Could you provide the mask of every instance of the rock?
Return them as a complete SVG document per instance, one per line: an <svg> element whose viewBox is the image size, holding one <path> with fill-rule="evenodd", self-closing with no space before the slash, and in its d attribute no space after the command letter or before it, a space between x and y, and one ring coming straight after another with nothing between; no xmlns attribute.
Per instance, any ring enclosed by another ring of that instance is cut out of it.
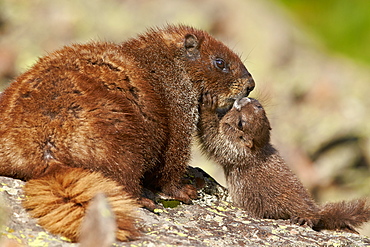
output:
<svg viewBox="0 0 370 247"><path fill-rule="evenodd" d="M281 220L255 219L251 218L242 210L232 206L228 197L227 190L219 184L211 177L199 168L190 167L188 171L188 177L192 183L201 188L199 192L199 199L193 201L192 205L182 205L172 208L165 208L161 206L153 212L138 208L141 220L137 223L142 232L142 236L132 242L115 242L113 246L169 246L173 245L190 246L253 246L260 245L283 246L370 246L370 239L352 233L329 231L317 232L306 226L291 225L289 221ZM12 239L26 246L40 246L61 247L78 246L78 244L71 243L68 239L50 234L37 224L35 219L30 218L26 211L21 207L21 201L24 196L22 192L23 181L0 176L0 192L10 213L8 222L1 232L4 239ZM171 201L158 195L153 194L147 191L148 196L158 201L166 202ZM0 217L0 221L5 217L2 209Z"/></svg>

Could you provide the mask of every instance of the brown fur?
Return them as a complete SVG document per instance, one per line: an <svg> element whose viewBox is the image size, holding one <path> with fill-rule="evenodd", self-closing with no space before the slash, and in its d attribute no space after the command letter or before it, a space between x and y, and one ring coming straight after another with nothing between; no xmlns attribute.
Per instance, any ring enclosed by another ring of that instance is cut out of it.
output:
<svg viewBox="0 0 370 247"><path fill-rule="evenodd" d="M366 199L356 200L348 202L331 203L320 207L315 203L295 174L290 170L276 150L270 143L270 124L263 108L257 100L249 98L243 98L235 101L233 108L224 115L219 115L217 111L217 97L210 94L205 94L200 109L200 120L198 125L199 131L198 135L204 152L214 159L223 167L231 196L235 205L244 208L251 216L259 218L290 219L295 223L306 224L316 230L327 229L333 230L340 229L356 232L355 227L370 220L370 204Z"/></svg>
<svg viewBox="0 0 370 247"><path fill-rule="evenodd" d="M99 172L123 186L125 191L133 198L140 198L143 186L157 189L170 196L187 203L196 196L196 190L191 186L182 184L181 179L185 171L190 155L191 136L195 130L198 117L198 101L203 91L210 91L219 96L221 106L226 107L230 106L236 97L248 94L254 87L254 81L238 56L223 44L212 37L206 32L185 26L169 26L162 29L153 29L144 34L120 44L104 42L67 46L42 58L29 70L17 78L0 96L0 175L26 180L39 178L44 181L44 176L54 175L67 167L81 168ZM42 204L42 200L34 202Z"/></svg>
<svg viewBox="0 0 370 247"><path fill-rule="evenodd" d="M65 170L61 170L56 173L47 175L41 178L29 180L24 187L24 191L27 197L23 202L23 205L33 217L38 218L38 223L54 234L61 234L69 238L73 241L77 241L80 236L80 230L83 217L93 198L99 193L104 193L107 197L110 205L115 215L117 224L117 231L116 236L118 240L125 241L139 235L134 224L136 216L135 210L138 206L135 201L128 196L123 187L116 182L106 178L101 174L97 172L92 172L78 168L68 168Z"/></svg>

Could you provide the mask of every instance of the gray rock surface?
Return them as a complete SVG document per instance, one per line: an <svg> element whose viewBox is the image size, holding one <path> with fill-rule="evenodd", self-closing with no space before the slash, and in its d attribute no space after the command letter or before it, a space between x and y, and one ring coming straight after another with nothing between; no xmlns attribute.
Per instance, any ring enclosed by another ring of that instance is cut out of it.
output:
<svg viewBox="0 0 370 247"><path fill-rule="evenodd" d="M117 242L112 246L248 246L261 246L265 245L272 246L370 246L370 239L359 235L343 232L326 231L322 232L317 232L305 226L291 225L289 221L279 220L261 220L250 218L243 210L233 207L228 200L227 190L221 186L210 176L198 168L189 168L188 176L192 182L201 187L198 199L193 201L193 205L180 205L174 208L163 208L160 203L154 213L144 209L138 209L141 220L137 223L143 235L137 240L125 243ZM40 246L61 247L78 246L78 244L70 243L68 239L50 234L37 224L35 219L30 218L26 211L21 207L23 181L0 176L0 193L8 209L9 218L5 227L1 229L1 234L4 239L12 239L24 246ZM169 205L171 201L160 199L160 195L148 195ZM171 202L176 204L176 200Z"/></svg>

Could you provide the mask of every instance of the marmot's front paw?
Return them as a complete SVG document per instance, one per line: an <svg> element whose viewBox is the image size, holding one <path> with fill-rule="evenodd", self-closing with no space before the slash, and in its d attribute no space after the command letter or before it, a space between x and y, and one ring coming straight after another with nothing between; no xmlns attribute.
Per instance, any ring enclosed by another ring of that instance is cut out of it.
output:
<svg viewBox="0 0 370 247"><path fill-rule="evenodd" d="M138 197L137 203L143 207L151 211L155 211L153 210L157 208L157 207L154 201L150 199L144 197L140 197L139 199Z"/></svg>
<svg viewBox="0 0 370 247"><path fill-rule="evenodd" d="M164 189L163 188L163 193L170 197L172 199L174 199L182 202L186 204L190 204L192 200L197 198L197 191L195 187L189 184L184 184L180 187L172 187Z"/></svg>
<svg viewBox="0 0 370 247"><path fill-rule="evenodd" d="M215 95L213 95L209 92L207 92L202 95L201 110L215 111L218 105L218 97Z"/></svg>

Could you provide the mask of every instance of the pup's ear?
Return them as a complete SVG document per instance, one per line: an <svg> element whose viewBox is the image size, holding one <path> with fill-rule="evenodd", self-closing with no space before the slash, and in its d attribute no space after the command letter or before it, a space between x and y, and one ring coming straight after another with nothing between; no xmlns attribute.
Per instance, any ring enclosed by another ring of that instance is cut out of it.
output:
<svg viewBox="0 0 370 247"><path fill-rule="evenodd" d="M191 34L187 34L185 37L184 44L185 49L189 58L194 59L198 58L200 56L200 52L199 50L201 43L201 42L195 35Z"/></svg>
<svg viewBox="0 0 370 247"><path fill-rule="evenodd" d="M250 149L254 146L254 142L253 139L252 139L249 137L245 135L244 136L244 131L243 134L240 138L242 141L243 139L243 141L248 148Z"/></svg>
<svg viewBox="0 0 370 247"><path fill-rule="evenodd" d="M245 145L250 149L252 148L254 144L253 141L254 140L249 139L245 141Z"/></svg>

